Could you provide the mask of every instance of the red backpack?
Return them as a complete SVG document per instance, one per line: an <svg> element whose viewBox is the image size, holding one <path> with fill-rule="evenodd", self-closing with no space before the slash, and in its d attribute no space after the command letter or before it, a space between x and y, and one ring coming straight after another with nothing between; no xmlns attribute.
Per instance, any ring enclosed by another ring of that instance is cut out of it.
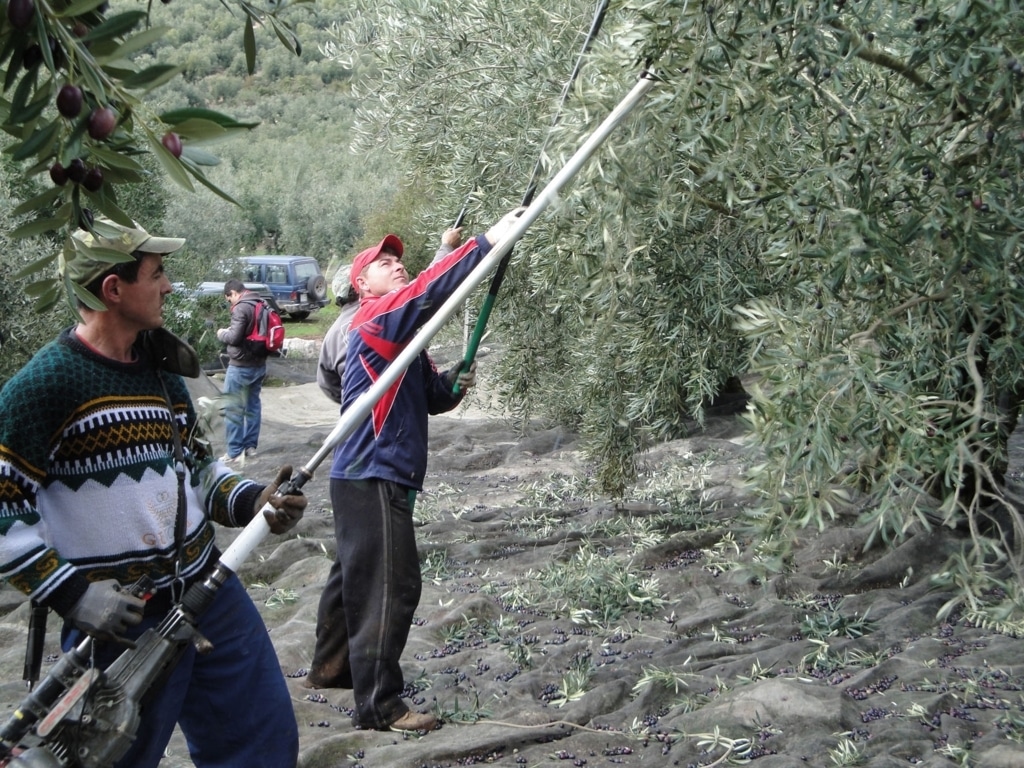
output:
<svg viewBox="0 0 1024 768"><path fill-rule="evenodd" d="M270 355L278 355L282 349L285 337L285 330L280 315L262 299L254 302L254 319L252 328L246 338L250 351Z"/></svg>

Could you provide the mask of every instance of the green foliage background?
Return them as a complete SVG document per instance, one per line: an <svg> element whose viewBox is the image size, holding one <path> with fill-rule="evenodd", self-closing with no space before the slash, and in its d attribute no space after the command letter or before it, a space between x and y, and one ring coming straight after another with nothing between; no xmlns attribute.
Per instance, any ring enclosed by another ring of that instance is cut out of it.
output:
<svg viewBox="0 0 1024 768"><path fill-rule="evenodd" d="M26 294L24 281L5 279L0 281L0 368L0 382L4 382L13 375L36 350L52 336L62 321L56 314L42 315L33 311L34 300ZM5 160L0 165L0 252L5 274L12 276L56 247L56 242L38 242L12 241L8 234L16 226L10 202L19 193L30 192L34 185L23 178L18 167Z"/></svg>
<svg viewBox="0 0 1024 768"><path fill-rule="evenodd" d="M300 57L280 46L266 46L261 52L257 72L247 77L242 49L242 31L216 2L189 3L178 8L173 31L152 47L153 60L167 60L184 68L184 77L167 84L152 95L156 109L204 106L226 111L241 121L259 121L259 128L244 136L227 139L216 147L222 163L209 171L210 179L230 192L241 206L175 190L167 210L166 227L189 234L191 251L207 265L227 255L243 252L300 253L316 256L323 266L349 256L362 231L361 220L368 212L386 208L394 187L402 182L395 163L388 157L354 155L349 149L355 103L350 88L351 71L319 53L318 46L327 40L326 27L348 17L343 3L328 1L292 13L294 31L303 44Z"/></svg>
<svg viewBox="0 0 1024 768"><path fill-rule="evenodd" d="M712 5L689 2L612 2L608 18L546 147L545 168L549 175L627 90L648 62L663 80L644 106L581 173L551 216L520 243L496 315L512 348L503 368L504 395L523 409L578 426L588 438L605 489L622 489L632 478L634 452L652 438L682 434L732 375L742 375L753 393L752 423L766 458L751 477L765 498L762 526L825 525L854 499L882 538L897 541L915 521L968 527L983 539L987 518L1012 507L1002 492L1007 434L1017 418L1022 368L1020 260L1024 17L1018 3L933 0L917 3L736 0ZM374 21L336 29L338 58L346 62L371 60L379 76L364 83L358 127L364 143L385 145L431 174L450 209L466 187L481 189L480 218L492 218L515 203L543 140L593 6L580 2L502 4L491 0L461 0L439 9L426 2L384 6L360 1L358 15Z"/></svg>
<svg viewBox="0 0 1024 768"><path fill-rule="evenodd" d="M212 261L238 251L304 251L331 265L387 231L398 232L428 258L438 235L465 204L471 233L520 203L538 160L543 185L649 65L661 82L517 247L492 323L509 348L500 372L502 396L523 418L538 414L582 431L606 491L621 492L634 478L636 451L653 440L687 434L727 383L741 376L752 394L751 422L764 459L750 477L763 494L762 530L827 524L852 502L883 540L896 541L916 522L970 527L979 545L998 558L1015 548L986 522L1006 514L1020 541L1019 517L1003 490L1007 436L1016 419L1021 391L1020 181L1024 163L1024 14L1014 0L923 0L915 4L869 0L728 0L712 5L685 1L614 1L563 109L559 100L594 12L593 3L480 0L321 3L292 11L303 55L263 46L257 71L248 76L242 29L213 1L174 5L173 30L143 53L181 66L184 74L146 97L156 112L204 105L260 124L260 129L221 141L208 178L243 205L169 189L156 222L190 238L189 252L174 264L185 280L198 280Z"/></svg>
<svg viewBox="0 0 1024 768"><path fill-rule="evenodd" d="M242 24L216 0L195 2L152 6L153 24L168 24L167 35L147 46L135 60L140 69L159 62L180 66L184 74L146 95L146 108L155 113L192 107L214 109L260 126L236 139L227 137L214 145L220 163L205 169L208 179L241 204L236 205L201 188L189 193L166 177L154 156L139 155L145 173L143 182L118 186L118 205L151 231L185 235L189 243L168 265L172 279L189 287L210 276L211 265L226 256L241 253L304 253L314 255L327 270L349 259L354 250L390 230L401 232L408 242L432 249L421 261L428 262L439 233L427 231L421 218L425 200L403 194L416 178L400 171L398 159L381 153L354 154L350 146L355 101L350 92L351 71L321 54L317 47L328 39L326 28L348 17L343 3L328 1L287 11L302 44L301 56L278 44L268 30L257 30L260 41L256 72L247 75ZM30 313L26 279L2 285L8 299L0 316L0 332L5 340L0 357L0 384L16 371L34 351L75 318L62 302L40 315ZM202 307L199 313L181 296L170 297L167 324L200 346L204 359L219 347L207 331L206 318L216 315L219 306ZM56 232L52 238L9 241L1 258L9 275L60 248ZM23 179L20 166L11 163L0 170L15 192L0 199L0 210L8 214L21 201L53 187L45 173ZM138 2L114 2L108 14L138 9ZM9 219L2 231L9 232L26 219ZM392 197L402 195L392 216ZM367 217L375 227L364 233ZM0 139L10 151L12 138Z"/></svg>

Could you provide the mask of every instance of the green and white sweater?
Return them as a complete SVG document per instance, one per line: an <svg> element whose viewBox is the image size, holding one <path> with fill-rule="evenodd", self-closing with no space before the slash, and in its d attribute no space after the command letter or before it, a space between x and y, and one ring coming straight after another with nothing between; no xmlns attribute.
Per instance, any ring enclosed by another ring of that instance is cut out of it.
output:
<svg viewBox="0 0 1024 768"><path fill-rule="evenodd" d="M243 526L253 517L255 501L264 486L243 479L209 456L195 440L197 417L182 377L159 370L140 350L138 362L123 364L96 354L69 329L43 348L0 391L0 576L42 604L63 614L79 600L90 582L113 578L126 585L147 574L162 589L173 582L177 552L174 536L178 492L172 428L180 431L186 462L187 521L182 574L189 581L203 571L215 553L213 521L231 527ZM167 408L161 377L173 404L173 417Z"/></svg>

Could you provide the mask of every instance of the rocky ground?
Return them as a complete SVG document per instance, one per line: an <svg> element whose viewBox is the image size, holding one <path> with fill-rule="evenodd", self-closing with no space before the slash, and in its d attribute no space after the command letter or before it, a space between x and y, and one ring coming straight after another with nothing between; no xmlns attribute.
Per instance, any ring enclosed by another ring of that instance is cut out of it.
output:
<svg viewBox="0 0 1024 768"><path fill-rule="evenodd" d="M486 763L513 766L698 766L750 764L766 768L802 766L1024 766L1024 651L1021 640L936 614L951 595L931 583L960 542L952 532L915 532L896 552L864 547L869 533L850 518L822 533L808 531L794 542L795 557L780 570L770 560L771 542L746 539L740 515L757 503L741 483L744 469L755 457L740 416L716 417L703 433L659 446L642 457L643 479L631 500L610 500L592 494L574 436L538 423L521 435L485 400L486 382L459 411L432 420L430 470L417 513L424 591L404 659L409 706L439 714L443 724L437 732L405 735L355 730L348 719L353 699L349 690L310 691L301 685L311 656L317 602L334 553L325 465L306 487L310 510L291 535L266 539L239 572L269 627L290 687L301 734L301 768L462 766ZM323 443L338 418L335 409L311 382L311 365L292 360L275 373L284 385L267 390L260 453L244 470L253 477L270 478L281 463L304 464ZM24 692L21 676L27 609L18 594L1 591L0 703L10 707ZM169 768L191 766L183 741L176 736L163 763ZM50 633L46 649L55 654L56 634ZM221 530L222 546L235 531Z"/></svg>

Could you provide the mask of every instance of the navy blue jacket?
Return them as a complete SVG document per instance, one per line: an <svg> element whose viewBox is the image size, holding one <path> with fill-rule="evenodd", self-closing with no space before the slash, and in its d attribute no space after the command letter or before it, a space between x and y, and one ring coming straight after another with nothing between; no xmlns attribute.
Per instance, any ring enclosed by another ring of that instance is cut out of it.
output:
<svg viewBox="0 0 1024 768"><path fill-rule="evenodd" d="M427 415L445 412L457 406L463 395L453 395L450 384L423 351L374 406L371 415L335 449L330 478L353 480L375 478L388 480L421 491L427 463ZM432 317L487 254L491 246L483 235L479 235L424 270L405 286L380 297L364 297L351 323L343 383L342 411L369 389L389 365L404 349L424 323Z"/></svg>

